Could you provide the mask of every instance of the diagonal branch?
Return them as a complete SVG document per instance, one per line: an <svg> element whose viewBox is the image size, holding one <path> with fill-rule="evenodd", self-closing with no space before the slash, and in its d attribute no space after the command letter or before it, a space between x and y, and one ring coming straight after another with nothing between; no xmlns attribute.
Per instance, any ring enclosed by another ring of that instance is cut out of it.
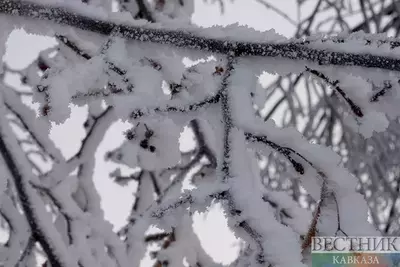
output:
<svg viewBox="0 0 400 267"><path fill-rule="evenodd" d="M298 153L292 149L288 147L283 147L269 140L266 136L262 136L254 135L250 133L245 133L246 139L252 142L258 142L263 143L268 146L275 150L277 152L281 154L291 163L293 167L299 174L303 174L305 173L303 165L294 159L293 160L292 154L299 156L309 163L311 165L313 165Z"/></svg>
<svg viewBox="0 0 400 267"><path fill-rule="evenodd" d="M32 232L34 239L37 240L45 252L51 265L54 266L74 266L62 263L66 256L61 253L64 251L58 251L56 249L64 244L57 243L57 237L50 237L49 234L54 229L45 229L43 222L39 222L44 219L38 217L43 214L37 211L39 207L35 206L34 200L32 198L32 194L34 194L31 189L27 183L25 175L28 170L16 161L15 156L11 151L9 141L5 141L3 136L8 136L2 134L0 137L0 153L12 177L24 212ZM4 128L0 130L4 133ZM56 243L57 248L54 247ZM63 249L67 250L64 246Z"/></svg>
<svg viewBox="0 0 400 267"><path fill-rule="evenodd" d="M343 90L338 84L341 83L337 80L333 81L328 78L325 74L316 70L306 67L306 70L317 77L321 78L324 81L335 89L343 98L349 105L353 113L358 117L362 117L365 115L364 114L360 107L355 104L353 100L349 98Z"/></svg>
<svg viewBox="0 0 400 267"><path fill-rule="evenodd" d="M368 68L378 68L386 70L400 71L400 60L386 56L336 51L329 51L322 44L320 48L310 47L300 41L274 42L250 42L244 41L230 37L226 39L221 38L207 37L207 35L212 36L214 29L206 30L202 29L199 35L200 30L195 28L191 29L177 30L154 28L148 26L141 26L122 24L105 20L99 17L90 17L86 15L80 14L65 7L43 5L26 1L4 0L0 2L0 14L14 16L29 18L41 21L48 21L65 26L71 26L83 30L109 36L115 29L119 27L119 35L126 39L131 40L172 46L178 48L190 49L216 53L227 54L234 52L236 56L254 56L280 58L295 60L311 61L320 65L356 66ZM249 30L250 35L255 33Z"/></svg>

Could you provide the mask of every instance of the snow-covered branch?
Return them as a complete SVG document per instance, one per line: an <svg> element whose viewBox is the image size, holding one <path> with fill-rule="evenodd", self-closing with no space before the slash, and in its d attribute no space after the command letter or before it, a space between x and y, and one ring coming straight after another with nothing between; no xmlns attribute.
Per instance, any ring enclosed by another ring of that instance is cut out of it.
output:
<svg viewBox="0 0 400 267"><path fill-rule="evenodd" d="M64 26L71 26L83 30L108 36L118 28L118 35L128 40L166 45L170 45L178 48L198 50L205 52L226 54L233 53L237 56L254 56L295 60L302 60L316 63L323 66L335 65L340 66L357 66L369 68L378 68L386 70L400 71L400 61L388 55L377 55L369 53L368 48L364 51L337 49L332 45L321 43L317 45L309 45L301 40L289 41L282 37L278 38L273 35L252 30L232 27L228 31L223 28L207 29L186 28L180 29L171 29L149 25L136 25L128 21L123 23L113 22L106 13L100 16L94 14L90 8L80 5L85 12L79 11L76 6L72 5L59 6L42 4L30 1L5 0L0 3L0 14L30 19L37 21L47 21ZM248 40L234 39L240 34L248 35ZM227 38L220 38L223 34ZM259 42L250 41L260 39ZM268 41L272 38L276 41Z"/></svg>

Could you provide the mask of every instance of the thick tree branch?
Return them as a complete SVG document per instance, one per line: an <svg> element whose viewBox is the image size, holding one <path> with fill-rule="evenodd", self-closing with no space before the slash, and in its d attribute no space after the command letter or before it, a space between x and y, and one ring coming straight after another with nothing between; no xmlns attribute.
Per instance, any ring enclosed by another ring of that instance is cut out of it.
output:
<svg viewBox="0 0 400 267"><path fill-rule="evenodd" d="M400 71L400 60L388 57L369 54L364 54L350 53L335 51L329 51L323 46L319 49L309 47L301 42L295 41L277 43L269 42L248 42L236 40L231 38L227 39L222 39L207 37L204 35L208 32L203 30L204 34L198 34L194 31L184 30L155 29L148 26L122 25L109 21L102 20L101 18L93 18L80 14L76 13L69 9L64 7L54 7L47 5L41 5L27 1L5 0L0 2L0 14L23 17L41 21L50 21L60 25L71 26L83 30L109 36L115 29L119 27L119 35L126 39L143 42L148 42L165 45L169 45L180 48L199 50L207 52L226 54L234 52L236 56L256 56L308 61L314 62L323 65L356 66L370 68L378 68L386 70Z"/></svg>

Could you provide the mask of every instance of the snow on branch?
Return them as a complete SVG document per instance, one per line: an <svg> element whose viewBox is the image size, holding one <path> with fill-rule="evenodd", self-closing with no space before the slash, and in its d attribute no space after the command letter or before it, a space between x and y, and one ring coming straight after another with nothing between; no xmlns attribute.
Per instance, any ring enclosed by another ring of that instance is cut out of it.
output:
<svg viewBox="0 0 400 267"><path fill-rule="evenodd" d="M228 30L221 28L200 29L193 28L171 29L149 25L137 25L128 22L124 23L114 22L105 15L95 16L87 6L84 13L68 5L64 6L48 5L27 1L5 0L0 3L0 14L31 19L38 21L49 21L60 25L67 26L108 36L118 28L118 34L126 39L143 42L149 42L164 45L169 45L179 48L198 50L205 52L228 54L233 52L237 56L246 56L273 57L314 62L320 65L355 66L370 68L378 68L386 70L400 71L400 61L396 58L366 53L359 52L355 49L348 51L341 51L340 46L325 45L321 43L310 47L305 42L298 40L289 41L282 37L277 40L276 36L271 37L276 41L268 41L270 34L247 29L232 27ZM250 40L242 40L233 38L239 33L247 35ZM248 41L262 39L260 42ZM224 35L229 37L224 39Z"/></svg>

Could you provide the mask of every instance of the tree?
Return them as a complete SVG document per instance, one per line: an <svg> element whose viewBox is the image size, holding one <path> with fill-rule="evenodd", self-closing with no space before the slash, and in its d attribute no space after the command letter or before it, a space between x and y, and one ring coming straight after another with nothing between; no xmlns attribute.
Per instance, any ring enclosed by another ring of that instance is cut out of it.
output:
<svg viewBox="0 0 400 267"><path fill-rule="evenodd" d="M160 247L153 255L156 266L183 266L184 259L189 266L219 266L204 251L192 227L193 213L205 211L212 202L221 202L231 230L246 243L232 266L306 266L309 252L310 238L314 235L378 235L379 231L367 221L368 206L362 195L356 192L357 180L341 165L341 157L328 148L310 143L293 128L280 129L270 120L264 121L254 107L258 94L256 82L262 71L286 76L290 73L311 77L329 85L348 112L344 115L347 123L366 137L387 129L390 119L396 119L399 110L396 106L397 73L400 69L400 63L395 54L398 43L397 39L362 33L320 36L289 40L272 32L261 33L245 27L232 26L201 29L189 24L189 16L193 9L193 1L155 1L151 7L146 1L120 2L121 13L111 12L112 1L69 2L4 0L0 4L3 47L9 34L16 25L34 33L54 36L60 45L45 52L25 70L19 72L22 82L32 88L31 92L22 92L3 84L0 132L0 151L3 161L3 185L0 212L9 230L9 239L3 248L6 266L36 266L35 255L43 254L45 266L138 266L149 243L158 243ZM136 182L138 187L134 204L126 226L116 233L103 218L99 197L93 183L94 154L108 128L118 119L132 122L132 128L125 133L126 139L119 148L108 153L106 157L132 168L130 176L123 176L118 170L111 174L118 183ZM312 215L287 194L264 187L258 161L272 152L280 154L290 166L289 171L318 205ZM65 158L48 136L50 122L63 123L70 115L69 103L88 106L88 117L83 126L87 133L78 152L71 158ZM193 150L183 153L179 150L179 135L185 125L190 125L197 144ZM21 101L26 94L41 104L39 120ZM183 57L200 61L189 67L182 64ZM161 232L147 235L149 225L156 225ZM191 183L192 188L181 191L183 182ZM48 170L43 169L43 160L51 163ZM3 65L4 73L15 71ZM131 18L146 18L147 22Z"/></svg>

